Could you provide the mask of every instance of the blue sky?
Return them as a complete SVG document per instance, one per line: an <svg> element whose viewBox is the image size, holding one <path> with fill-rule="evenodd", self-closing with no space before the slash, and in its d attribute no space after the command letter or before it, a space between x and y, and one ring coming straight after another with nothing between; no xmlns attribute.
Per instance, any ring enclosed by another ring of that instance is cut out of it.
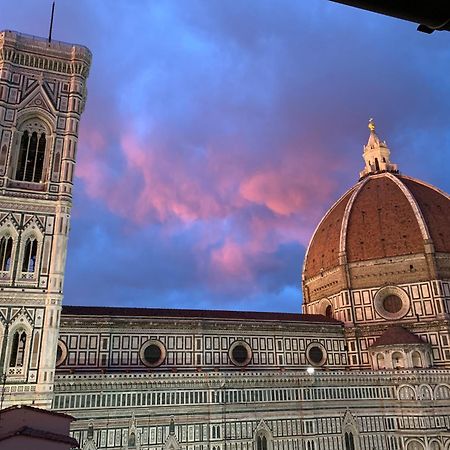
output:
<svg viewBox="0 0 450 450"><path fill-rule="evenodd" d="M368 136L367 121L374 116L379 136L386 140L402 172L425 180L449 192L450 132L450 68L449 47L450 33L420 34L414 24L320 0L304 2L283 0L149 1L57 1L53 39L88 45L93 53L87 106L81 123L75 193L65 288L66 304L298 311L301 303L300 279L305 248L318 221L334 201L355 182L363 164L361 153ZM0 27L43 36L47 34L51 2L40 0L3 0Z"/></svg>

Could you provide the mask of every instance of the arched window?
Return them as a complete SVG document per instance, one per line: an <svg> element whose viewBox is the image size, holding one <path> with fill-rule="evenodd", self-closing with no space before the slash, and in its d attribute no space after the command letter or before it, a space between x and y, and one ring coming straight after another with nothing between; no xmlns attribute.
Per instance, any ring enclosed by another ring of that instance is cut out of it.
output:
<svg viewBox="0 0 450 450"><path fill-rule="evenodd" d="M380 169L378 158L375 158L375 167L376 171L379 171Z"/></svg>
<svg viewBox="0 0 450 450"><path fill-rule="evenodd" d="M24 363L26 343L27 337L25 330L19 330L14 333L12 340L10 362L9 367L22 367Z"/></svg>
<svg viewBox="0 0 450 450"><path fill-rule="evenodd" d="M9 271L11 267L11 258L12 254L13 240L11 236L3 236L0 240L0 271Z"/></svg>
<svg viewBox="0 0 450 450"><path fill-rule="evenodd" d="M87 439L93 439L94 435L94 430L93 423L90 423L88 427L87 434Z"/></svg>
<svg viewBox="0 0 450 450"><path fill-rule="evenodd" d="M328 305L325 310L325 316L331 318L333 317L333 313L332 306L330 305Z"/></svg>
<svg viewBox="0 0 450 450"><path fill-rule="evenodd" d="M134 448L136 445L136 437L134 432L131 432L129 436L128 445L129 448Z"/></svg>
<svg viewBox="0 0 450 450"><path fill-rule="evenodd" d="M354 441L354 437L352 432L345 432L345 450L355 450Z"/></svg>
<svg viewBox="0 0 450 450"><path fill-rule="evenodd" d="M419 352L418 351L414 351L412 354L412 359L413 367L415 368L419 368L423 367L422 360L422 358Z"/></svg>
<svg viewBox="0 0 450 450"><path fill-rule="evenodd" d="M385 369L386 367L385 362L385 358L383 354L382 353L378 353L377 356L377 363L378 369Z"/></svg>
<svg viewBox="0 0 450 450"><path fill-rule="evenodd" d="M400 352L394 352L392 355L392 364L394 369L402 369L405 367L404 360L404 355Z"/></svg>
<svg viewBox="0 0 450 450"><path fill-rule="evenodd" d="M37 249L37 240L33 237L29 237L26 242L23 259L22 266L22 272L34 273L36 265Z"/></svg>
<svg viewBox="0 0 450 450"><path fill-rule="evenodd" d="M15 179L20 181L37 182L42 182L43 167L46 147L46 136L45 132L29 130L28 129L23 132L20 144Z"/></svg>
<svg viewBox="0 0 450 450"><path fill-rule="evenodd" d="M265 435L264 434L260 434L257 436L256 443L256 450L267 450L267 439Z"/></svg>

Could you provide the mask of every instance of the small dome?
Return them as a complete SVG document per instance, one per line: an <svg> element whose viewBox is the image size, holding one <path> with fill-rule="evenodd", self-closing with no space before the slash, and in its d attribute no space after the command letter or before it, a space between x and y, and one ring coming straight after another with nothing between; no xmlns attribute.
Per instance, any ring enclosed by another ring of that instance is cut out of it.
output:
<svg viewBox="0 0 450 450"><path fill-rule="evenodd" d="M390 172L383 172L368 175L355 185L337 201L321 221L310 242L305 259L303 278L309 279L339 266L344 263L353 263L414 254L427 253L426 247L432 245L435 252L450 253L450 196L434 187L416 179Z"/></svg>
<svg viewBox="0 0 450 450"><path fill-rule="evenodd" d="M406 329L400 326L391 326L372 344L371 348L386 346L401 345L429 345L424 341L420 337Z"/></svg>

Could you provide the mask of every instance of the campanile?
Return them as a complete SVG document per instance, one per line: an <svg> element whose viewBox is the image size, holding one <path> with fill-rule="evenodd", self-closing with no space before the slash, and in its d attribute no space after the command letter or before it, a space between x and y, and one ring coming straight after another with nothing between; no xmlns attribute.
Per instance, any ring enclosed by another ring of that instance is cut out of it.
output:
<svg viewBox="0 0 450 450"><path fill-rule="evenodd" d="M79 122L86 100L86 84L92 55L86 47L43 39L10 31L2 31L0 35L0 373L3 377L4 407L11 403L32 403L49 408L51 404L63 288Z"/></svg>

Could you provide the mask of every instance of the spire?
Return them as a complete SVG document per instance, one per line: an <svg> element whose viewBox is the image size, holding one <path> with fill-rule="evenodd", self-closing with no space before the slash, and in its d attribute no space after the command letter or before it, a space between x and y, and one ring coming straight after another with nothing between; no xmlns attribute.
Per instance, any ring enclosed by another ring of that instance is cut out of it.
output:
<svg viewBox="0 0 450 450"><path fill-rule="evenodd" d="M370 118L369 120L368 127L370 131L370 135L369 138L367 146L368 145L373 145L371 146L380 145L380 140L375 131L376 128L375 123L373 118Z"/></svg>
<svg viewBox="0 0 450 450"><path fill-rule="evenodd" d="M367 145L364 146L363 158L365 162L365 167L360 173L360 179L368 175L387 171L397 173L397 165L390 162L390 151L385 141L381 141L375 131L376 129L375 122L372 117L369 121L368 126L370 133Z"/></svg>

